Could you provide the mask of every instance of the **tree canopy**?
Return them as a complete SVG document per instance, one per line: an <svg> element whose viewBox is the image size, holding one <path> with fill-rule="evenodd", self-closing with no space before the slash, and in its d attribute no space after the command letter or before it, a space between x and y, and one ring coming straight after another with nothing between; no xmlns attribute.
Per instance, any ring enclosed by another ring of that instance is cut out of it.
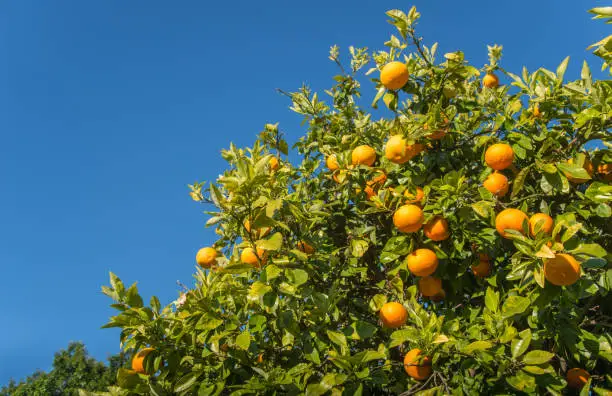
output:
<svg viewBox="0 0 612 396"><path fill-rule="evenodd" d="M229 167L215 182L190 184L191 198L203 204L219 239L197 253L196 285L164 308L155 296L145 306L135 284L127 288L115 274L103 289L119 312L104 327L120 327L122 348L139 353L131 369L119 369L115 394L281 395L452 394L561 394L575 392L609 394L612 356L611 251L612 154L610 150L611 80L595 80L586 61L577 80L565 80L568 57L555 69L508 71L502 67L502 46L488 46L489 63L478 68L467 63L461 51L437 55L437 44L427 45L414 30L420 15L414 7L407 12L393 10L386 12L394 32L381 50L351 47L345 56L334 45L328 57L340 68L325 98L305 86L288 94L292 110L303 117L306 133L290 148L278 124L266 124L252 147L222 150ZM594 44L607 72L611 38ZM361 91L376 89L374 103L361 103ZM592 10L599 19L612 16L612 7Z"/></svg>

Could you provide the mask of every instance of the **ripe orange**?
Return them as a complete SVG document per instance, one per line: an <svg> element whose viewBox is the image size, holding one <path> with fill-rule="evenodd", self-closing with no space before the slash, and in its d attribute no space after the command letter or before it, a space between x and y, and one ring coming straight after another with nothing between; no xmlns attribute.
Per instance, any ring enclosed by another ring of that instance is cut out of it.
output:
<svg viewBox="0 0 612 396"><path fill-rule="evenodd" d="M403 63L398 61L394 61L386 64L382 69L380 75L380 81L387 89L392 90L398 90L402 88L407 82L409 78L409 72L407 66Z"/></svg>
<svg viewBox="0 0 612 396"><path fill-rule="evenodd" d="M484 76L483 81L483 85L488 88L496 88L499 84L499 79L495 74L491 73L488 73Z"/></svg>
<svg viewBox="0 0 612 396"><path fill-rule="evenodd" d="M132 370L140 374L145 374L146 372L144 365L144 361L147 356L152 352L155 350L152 348L144 348L135 354L132 360Z"/></svg>
<svg viewBox="0 0 612 396"><path fill-rule="evenodd" d="M541 116L541 112L539 108L539 105L536 103L533 107L532 113L534 117L539 117Z"/></svg>
<svg viewBox="0 0 612 396"><path fill-rule="evenodd" d="M403 164L421 153L424 149L423 145L418 143L412 144L407 144L406 140L400 135L395 135L390 137L385 146L385 157L390 161L397 164Z"/></svg>
<svg viewBox="0 0 612 396"><path fill-rule="evenodd" d="M554 223L552 217L544 213L537 213L532 216L529 220L529 227L531 236L535 237L536 233L536 229L550 235L553 231Z"/></svg>
<svg viewBox="0 0 612 396"><path fill-rule="evenodd" d="M566 377L568 385L573 388L578 389L582 388L586 384L590 378L590 374L585 370L581 368L572 368L566 372Z"/></svg>
<svg viewBox="0 0 612 396"><path fill-rule="evenodd" d="M597 171L605 181L612 181L612 163L607 163L605 164L601 164L597 167Z"/></svg>
<svg viewBox="0 0 612 396"><path fill-rule="evenodd" d="M568 254L558 254L553 258L549 258L544 263L544 275L547 281L558 286L568 286L573 284L580 278L581 266L574 257Z"/></svg>
<svg viewBox="0 0 612 396"><path fill-rule="evenodd" d="M217 252L214 248L206 247L199 250L196 255L196 260L197 264L204 268L209 268L216 263Z"/></svg>
<svg viewBox="0 0 612 396"><path fill-rule="evenodd" d="M405 202L408 204L420 204L423 198L424 198L424 194L423 190L419 187L416 187L416 192L413 192L412 188L411 190L407 189L404 191L404 195L407 199Z"/></svg>
<svg viewBox="0 0 612 396"><path fill-rule="evenodd" d="M517 209L510 208L502 211L496 216L495 222L495 226L497 231L501 236L505 238L509 238L504 230L515 230L523 233L523 223L528 221L527 215L523 212Z"/></svg>
<svg viewBox="0 0 612 396"><path fill-rule="evenodd" d="M327 166L329 170L334 171L340 168L337 158L335 154L333 154L326 157L326 166Z"/></svg>
<svg viewBox="0 0 612 396"><path fill-rule="evenodd" d="M262 265L265 264L266 258L266 253L262 248L257 248L257 254L253 248L245 248L241 253L240 259L242 263L251 265L255 267L260 267L260 259Z"/></svg>
<svg viewBox="0 0 612 396"><path fill-rule="evenodd" d="M480 258L478 264L473 264L471 267L472 271L476 277L485 277L489 275L491 268L490 261L489 263L488 257L483 259L482 254Z"/></svg>
<svg viewBox="0 0 612 396"><path fill-rule="evenodd" d="M353 165L363 165L372 166L376 160L376 154L375 150L371 147L367 145L362 145L357 147L352 151L352 155L351 157Z"/></svg>
<svg viewBox="0 0 612 396"><path fill-rule="evenodd" d="M431 297L437 295L442 289L442 284L441 279L431 276L427 276L419 279L418 284L418 288L422 295L427 297Z"/></svg>
<svg viewBox="0 0 612 396"><path fill-rule="evenodd" d="M297 244L298 250L299 250L304 253L309 254L315 253L313 252L315 251L314 247L307 242L305 241L299 241Z"/></svg>
<svg viewBox="0 0 612 396"><path fill-rule="evenodd" d="M404 367L407 374L411 377L417 380L421 381L427 379L431 375L432 371L431 362L431 358L427 356L423 356L421 349L412 349L405 355L404 362Z"/></svg>
<svg viewBox="0 0 612 396"><path fill-rule="evenodd" d="M484 182L483 185L487 190L499 198L500 198L506 195L509 189L509 185L508 180L506 176L498 172L493 172L495 173L490 174Z"/></svg>
<svg viewBox="0 0 612 396"><path fill-rule="evenodd" d="M496 143L491 146L486 150L485 155L485 163L490 167L495 170L502 170L507 168L511 166L514 158L514 154L513 150L510 145L502 143Z"/></svg>
<svg viewBox="0 0 612 396"><path fill-rule="evenodd" d="M566 172L564 172L564 174L569 181L573 183L580 184L589 180L591 179L582 178L578 177L574 177L570 175ZM583 163L583 167L587 172L589 176L592 176L594 171L593 166L589 159L587 158L586 157ZM566 162L569 164L573 164L574 160L571 158Z"/></svg>
<svg viewBox="0 0 612 396"><path fill-rule="evenodd" d="M416 276L424 277L433 274L436 270L438 266L438 259L436 255L432 250L428 249L417 249L406 257L406 263L410 272Z"/></svg>
<svg viewBox="0 0 612 396"><path fill-rule="evenodd" d="M397 209L394 214L393 219L394 225L401 231L407 233L415 232L419 230L423 223L424 219L424 215L422 211L418 206L411 204L407 205L404 205Z"/></svg>
<svg viewBox="0 0 612 396"><path fill-rule="evenodd" d="M280 163L277 157L271 157L269 161L270 170L275 171L280 167Z"/></svg>
<svg viewBox="0 0 612 396"><path fill-rule="evenodd" d="M424 227L424 234L430 239L434 241L442 241L447 239L450 235L449 228L447 220L439 216L436 216L428 222Z"/></svg>
<svg viewBox="0 0 612 396"><path fill-rule="evenodd" d="M382 322L384 327L389 328L397 328L402 326L406 323L408 315L407 311L403 305L397 302L386 302L382 307L379 312L379 316Z"/></svg>
<svg viewBox="0 0 612 396"><path fill-rule="evenodd" d="M364 190L369 200L376 195L377 191L386 181L387 177L384 171L378 171L376 176L374 177L366 183L367 185Z"/></svg>

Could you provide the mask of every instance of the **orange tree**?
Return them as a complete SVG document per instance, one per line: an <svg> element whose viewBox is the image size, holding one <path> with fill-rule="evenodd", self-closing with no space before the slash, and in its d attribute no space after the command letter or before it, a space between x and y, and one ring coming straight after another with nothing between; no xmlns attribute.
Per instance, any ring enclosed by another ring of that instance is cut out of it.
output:
<svg viewBox="0 0 612 396"><path fill-rule="evenodd" d="M610 80L594 81L585 62L579 81L563 81L568 58L555 69L513 74L501 68L501 46L489 46L489 63L480 69L468 64L459 50L436 58L436 45L426 46L413 30L420 15L413 7L407 14L397 10L386 12L396 30L382 52L350 47L350 61L343 66L337 47L331 47L330 58L340 69L326 101L306 87L289 94L293 111L303 116L308 132L293 145L302 162L290 163L288 145L276 124L267 124L252 148L241 149L232 145L221 153L230 166L214 183L190 185L192 198L208 206L208 226L214 227L218 240L197 253L196 285L164 308L155 296L145 307L135 285L128 288L112 273L110 287L103 287L118 312L105 327L120 327L122 348L139 352L131 370L120 370L114 394L263 394L294 395L427 394L606 393L611 387L612 270L610 266L612 180L612 153L609 149L612 95ZM360 102L361 74L374 76L364 87L377 89L372 107L385 103L384 118L375 119ZM608 40L597 44L596 54L608 60ZM601 18L612 14L608 8L594 10ZM500 86L500 75L511 83Z"/></svg>

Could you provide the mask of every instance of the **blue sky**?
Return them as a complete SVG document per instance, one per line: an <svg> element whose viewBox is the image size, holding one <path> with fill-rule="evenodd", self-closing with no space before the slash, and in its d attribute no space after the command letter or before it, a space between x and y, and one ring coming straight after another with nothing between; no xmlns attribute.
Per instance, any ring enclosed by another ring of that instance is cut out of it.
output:
<svg viewBox="0 0 612 396"><path fill-rule="evenodd" d="M508 2L428 0L410 2L366 1L231 1L42 1L21 0L0 2L0 313L0 384L51 366L53 353L73 340L81 340L99 360L119 350L118 331L98 329L112 313L99 287L107 282L110 269L128 283L137 281L145 299L156 293L164 303L177 298L177 279L191 286L195 251L213 241L213 231L205 229L202 208L190 200L186 184L201 180L213 180L225 168L219 152L232 141L241 146L250 144L266 122L278 122L293 142L303 131L299 117L288 110L288 101L274 89L295 90L304 82L320 91L332 84L331 76L337 71L327 57L329 46L337 43L345 53L349 44L379 49L393 31L383 11L415 4L423 16L418 28L428 44L439 41L441 53L463 49L468 60L479 67L487 60L486 44L504 45L503 68L516 72L541 66L554 69L567 54L572 57L566 77L577 78L583 59L588 59L595 71L601 66L584 48L606 35L606 25L591 20L585 10L602 3L562 0L513 0Z"/></svg>

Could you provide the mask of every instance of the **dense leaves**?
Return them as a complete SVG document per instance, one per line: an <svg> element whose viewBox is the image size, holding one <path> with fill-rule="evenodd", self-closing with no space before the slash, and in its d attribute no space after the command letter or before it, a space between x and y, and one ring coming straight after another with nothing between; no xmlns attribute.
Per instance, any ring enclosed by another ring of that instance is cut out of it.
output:
<svg viewBox="0 0 612 396"><path fill-rule="evenodd" d="M343 64L338 47L332 47L330 57L341 69L325 101L307 87L288 95L294 111L302 116L308 132L290 150L277 124L267 124L252 148L231 147L221 153L230 166L214 183L190 185L192 198L205 205L218 238L213 247L220 253L213 268L197 268L196 286L164 309L155 298L145 307L134 285L126 289L114 274L104 292L114 299L118 312L105 327L121 327L121 344L129 351L151 346L156 351L144 361L147 374L121 369L117 377L124 394L307 394L466 394L561 393L567 391L566 371L580 367L592 374L586 388L601 394L611 387L612 327L610 250L612 246L610 217L612 153L609 149L612 88L609 80L595 81L585 63L579 81L564 81L568 58L554 71L543 69L510 73L501 68L502 46L489 46L489 63L480 69L467 64L461 51L436 56L437 45L425 46L414 30L420 14L413 8L407 13L395 9L386 13L396 30L381 52L351 47L348 66ZM433 277L415 277L406 263L406 256L417 249L431 249L438 259ZM363 74L378 73L389 61L400 61L381 82L374 76L364 89L377 91L372 107L387 106L375 116L359 103ZM396 330L382 327L377 312L386 302L399 301L407 311L407 323ZM421 381L408 377L403 355L415 348L433 364ZM510 180L510 194L493 194L482 183L493 171L484 160ZM518 209L528 216L542 212L553 221L516 222L514 215L497 225L496 215L505 209ZM398 219L394 226L394 212L404 204L421 205L403 212L416 218ZM387 143L392 135L401 135L395 156L386 155ZM501 75L510 84L497 86L497 79L489 75L484 88L481 79L485 73ZM485 153L494 143L502 143L500 157ZM387 90L384 85L407 81L400 90ZM302 162L288 161L297 151ZM443 228L434 233L431 220Z"/></svg>

